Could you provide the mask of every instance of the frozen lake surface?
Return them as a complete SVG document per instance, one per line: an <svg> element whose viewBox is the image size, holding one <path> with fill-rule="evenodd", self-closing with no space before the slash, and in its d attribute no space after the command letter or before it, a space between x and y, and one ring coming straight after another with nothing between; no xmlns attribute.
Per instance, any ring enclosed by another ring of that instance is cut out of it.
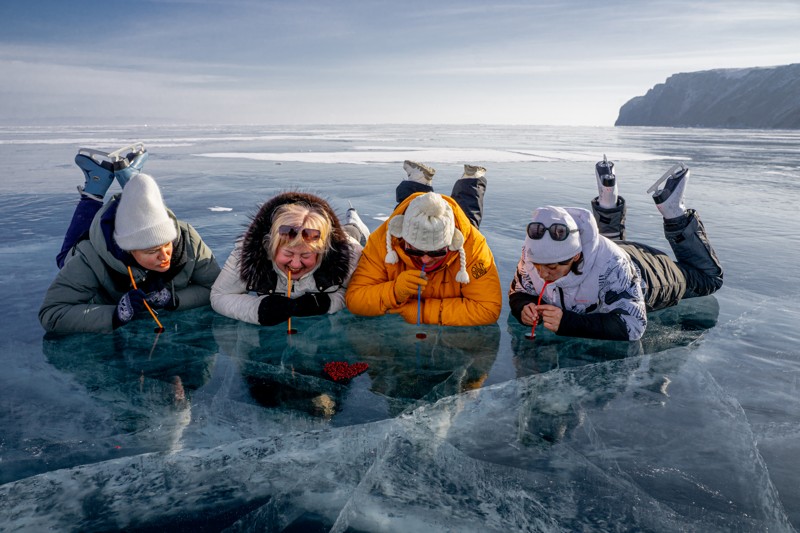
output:
<svg viewBox="0 0 800 533"><path fill-rule="evenodd" d="M3 175L0 181L0 365L0 530L347 531L795 531L800 525L800 377L798 264L800 260L800 132L773 131L469 126L139 127L1 128L0 141ZM145 169L159 181L167 205L199 231L222 264L259 204L279 192L295 188L323 195L342 216L351 201L372 230L391 212L404 158L435 166L434 187L447 194L465 162L486 166L489 180L482 226L507 289L516 264L531 211L542 204L584 206L596 195L594 163L605 154L615 162L621 194L628 201L628 237L668 250L659 214L645 190L674 162L684 160L692 169L686 203L699 211L725 270L725 285L717 294L653 314L640 344L563 338L541 331L532 343L505 305L497 325L469 328L428 327L425 341L397 316L364 319L347 313L292 320L299 334L230 321L207 308L160 316L167 331L156 338L150 321L136 321L112 334L45 338L36 314L56 269L54 260L83 180L72 159L80 146L108 150L142 140L151 152ZM370 369L347 384L331 382L321 369L329 361L366 362Z"/></svg>

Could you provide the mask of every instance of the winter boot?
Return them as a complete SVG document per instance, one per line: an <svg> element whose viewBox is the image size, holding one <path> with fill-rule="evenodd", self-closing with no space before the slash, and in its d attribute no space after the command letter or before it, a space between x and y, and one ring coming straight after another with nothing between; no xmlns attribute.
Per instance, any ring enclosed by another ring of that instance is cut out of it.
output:
<svg viewBox="0 0 800 533"><path fill-rule="evenodd" d="M84 173L86 182L82 188L78 187L80 191L95 198L102 199L113 182L114 178L114 172L113 165L108 158L108 154L97 150L81 148L75 158L75 162Z"/></svg>
<svg viewBox="0 0 800 533"><path fill-rule="evenodd" d="M598 190L597 204L604 209L611 209L617 207L618 197L618 192L614 170L614 163L608 160L604 154L604 159L596 163L595 168Z"/></svg>
<svg viewBox="0 0 800 533"><path fill-rule="evenodd" d="M435 169L420 163L407 160L404 163L403 167L408 176L407 179L424 185L431 186L433 177L435 173Z"/></svg>
<svg viewBox="0 0 800 533"><path fill-rule="evenodd" d="M368 228L361 219L356 210L351 204L350 208L346 211L344 229L356 240L360 243L365 244L370 234L370 232Z"/></svg>
<svg viewBox="0 0 800 533"><path fill-rule="evenodd" d="M149 155L142 142L140 142L120 149L108 155L113 160L114 176L117 180L123 189L131 177L139 173L142 169Z"/></svg>
<svg viewBox="0 0 800 533"><path fill-rule="evenodd" d="M682 163L678 163L672 167L664 174L649 188L647 192L652 194L655 203L665 220L674 219L685 216L686 210L684 203L684 191L690 173L688 167Z"/></svg>
<svg viewBox="0 0 800 533"><path fill-rule="evenodd" d="M464 172L461 178L480 178L485 176L486 172L486 168L479 166L464 164Z"/></svg>

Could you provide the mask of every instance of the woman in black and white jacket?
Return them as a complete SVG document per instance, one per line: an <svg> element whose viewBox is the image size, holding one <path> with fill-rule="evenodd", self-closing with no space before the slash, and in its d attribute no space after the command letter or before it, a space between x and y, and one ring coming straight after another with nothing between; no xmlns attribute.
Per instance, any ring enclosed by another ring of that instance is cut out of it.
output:
<svg viewBox="0 0 800 533"><path fill-rule="evenodd" d="M664 233L676 257L675 262L664 252L643 244L624 240L625 200L617 195L613 163L605 160L596 164L599 196L592 201L592 210L547 206L535 210L529 224L521 258L509 290L509 304L513 315L524 325L535 326L540 320L545 328L563 336L634 341L641 338L647 326L647 313L677 304L681 299L711 294L723 285L723 270L696 211L683 207L683 193L690 171L684 164L676 164L649 189L664 220Z"/></svg>

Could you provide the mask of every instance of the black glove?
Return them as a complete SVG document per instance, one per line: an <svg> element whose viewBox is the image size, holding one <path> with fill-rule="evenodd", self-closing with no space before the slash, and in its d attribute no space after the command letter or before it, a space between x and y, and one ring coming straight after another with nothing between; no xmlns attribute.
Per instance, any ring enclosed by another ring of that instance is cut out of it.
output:
<svg viewBox="0 0 800 533"><path fill-rule="evenodd" d="M258 314L259 323L266 326L278 324L287 320L291 314L291 310L292 306L289 298L279 295L268 295L264 297L259 305Z"/></svg>
<svg viewBox="0 0 800 533"><path fill-rule="evenodd" d="M330 307L331 302L330 297L327 293L307 293L291 301L293 308L292 314L299 317L321 315L327 313Z"/></svg>
<svg viewBox="0 0 800 533"><path fill-rule="evenodd" d="M144 303L146 295L141 289L137 289L127 292L118 303L112 319L114 329L126 324L134 318L135 314L146 309Z"/></svg>

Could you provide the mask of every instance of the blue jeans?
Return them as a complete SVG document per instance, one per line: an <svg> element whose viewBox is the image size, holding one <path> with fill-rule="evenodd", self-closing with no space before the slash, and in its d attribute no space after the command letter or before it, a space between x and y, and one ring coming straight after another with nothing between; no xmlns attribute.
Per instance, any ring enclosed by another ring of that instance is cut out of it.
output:
<svg viewBox="0 0 800 533"><path fill-rule="evenodd" d="M84 239L90 228L92 221L97 213L103 206L103 202L83 196L82 196L74 211L72 219L66 232L62 246L60 251L56 258L56 262L59 269L63 267L68 253L80 240Z"/></svg>

